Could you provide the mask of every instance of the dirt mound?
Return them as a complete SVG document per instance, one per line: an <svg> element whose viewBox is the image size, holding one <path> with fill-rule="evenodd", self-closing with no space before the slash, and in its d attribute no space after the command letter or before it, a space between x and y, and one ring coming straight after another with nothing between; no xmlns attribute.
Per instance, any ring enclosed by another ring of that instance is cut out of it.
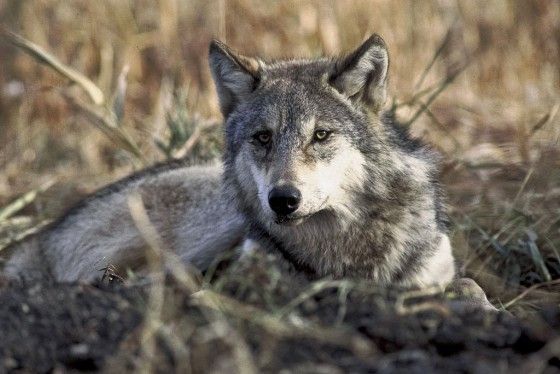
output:
<svg viewBox="0 0 560 374"><path fill-rule="evenodd" d="M126 372L149 366L157 372L181 371L274 372L285 369L295 372L333 373L344 372L482 372L499 371L526 372L559 370L557 329L560 325L560 311L549 308L537 324L528 325L503 312L495 313L462 306L461 300L452 300L437 291L409 291L381 289L360 282L325 280L311 282L294 272L284 262L273 256L256 256L222 269L219 274L207 275L199 281L196 291L179 279L171 277L165 284L148 283L83 285L75 284L43 285L4 285L0 290L0 372L15 370L46 372L57 368L83 371L100 370Z"/></svg>

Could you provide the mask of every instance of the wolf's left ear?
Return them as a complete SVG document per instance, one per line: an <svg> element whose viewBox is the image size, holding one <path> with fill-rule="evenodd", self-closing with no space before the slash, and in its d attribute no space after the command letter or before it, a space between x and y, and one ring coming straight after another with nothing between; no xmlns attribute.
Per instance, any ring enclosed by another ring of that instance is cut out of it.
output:
<svg viewBox="0 0 560 374"><path fill-rule="evenodd" d="M232 112L236 105L243 101L256 87L260 79L260 70L259 63L256 59L247 57L237 54L222 42L215 40L210 43L209 54L209 63L213 78L216 86L222 113L225 118Z"/></svg>
<svg viewBox="0 0 560 374"><path fill-rule="evenodd" d="M330 75L329 82L333 86L341 93L356 102L360 102L373 111L378 112L383 106L386 100L387 82L387 76L389 61L386 45L382 38L378 34L373 34L358 48L347 56L337 61L334 67L334 72Z"/></svg>

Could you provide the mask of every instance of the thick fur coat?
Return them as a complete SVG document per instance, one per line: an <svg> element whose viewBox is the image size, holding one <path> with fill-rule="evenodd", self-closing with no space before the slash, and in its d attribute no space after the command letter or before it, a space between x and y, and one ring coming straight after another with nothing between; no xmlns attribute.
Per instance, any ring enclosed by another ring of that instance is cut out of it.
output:
<svg viewBox="0 0 560 374"><path fill-rule="evenodd" d="M11 249L13 253L5 268L5 274L17 277L47 277L60 281L91 280L100 275L99 269L114 263L127 267L140 257L147 245L130 214L127 198L135 192L141 196L150 220L162 238L166 247L182 259L203 269L220 253L235 246L248 250L279 251L299 269L315 276L352 277L367 278L379 284L398 284L406 286L446 285L454 277L455 269L449 240L441 190L437 181L437 158L434 152L412 139L390 114L384 112L389 64L387 48L379 36L373 35L351 54L339 59L286 60L269 62L240 55L216 40L210 45L210 64L225 121L225 148L223 167L164 165L140 173L102 190L77 206L48 229Z"/></svg>

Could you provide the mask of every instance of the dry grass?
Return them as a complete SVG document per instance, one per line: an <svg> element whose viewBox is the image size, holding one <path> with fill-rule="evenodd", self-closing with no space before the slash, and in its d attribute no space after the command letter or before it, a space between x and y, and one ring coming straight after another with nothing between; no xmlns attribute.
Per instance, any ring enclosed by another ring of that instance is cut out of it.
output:
<svg viewBox="0 0 560 374"><path fill-rule="evenodd" d="M183 2L174 0L148 1L14 1L0 2L0 24L23 36L98 87L102 99L97 100L73 77L53 71L4 39L0 40L0 206L16 207L1 223L3 238L14 237L59 214L70 203L98 187L141 166L167 157L190 156L203 159L218 155L221 144L217 103L207 66L207 45L216 36L247 54L260 54L269 58L343 53L374 31L385 37L392 55L391 73L392 104L413 133L434 145L443 155L443 180L447 188L453 223L453 243L467 273L479 280L495 300L519 312L537 307L545 299L550 300L560 274L560 114L560 4L556 1L343 1L279 1L224 0ZM54 179L57 184L30 201L27 192L35 191Z"/></svg>

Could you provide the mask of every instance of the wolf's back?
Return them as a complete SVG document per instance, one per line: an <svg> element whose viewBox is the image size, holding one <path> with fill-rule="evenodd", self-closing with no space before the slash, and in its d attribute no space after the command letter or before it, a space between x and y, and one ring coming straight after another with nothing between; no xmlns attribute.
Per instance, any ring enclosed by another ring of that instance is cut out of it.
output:
<svg viewBox="0 0 560 374"><path fill-rule="evenodd" d="M102 276L101 269L114 264L122 269L132 268L145 262L147 246L144 234L136 225L131 213L129 203L131 194L140 196L151 223L160 237L166 249L172 250L184 261L192 263L199 267L205 267L220 253L235 246L242 238L245 228L244 221L222 192L221 166L160 167L141 172L102 189L73 208L59 220L41 233L10 248L11 255L4 269L4 274L11 278L38 280L52 279L58 281L91 281Z"/></svg>

